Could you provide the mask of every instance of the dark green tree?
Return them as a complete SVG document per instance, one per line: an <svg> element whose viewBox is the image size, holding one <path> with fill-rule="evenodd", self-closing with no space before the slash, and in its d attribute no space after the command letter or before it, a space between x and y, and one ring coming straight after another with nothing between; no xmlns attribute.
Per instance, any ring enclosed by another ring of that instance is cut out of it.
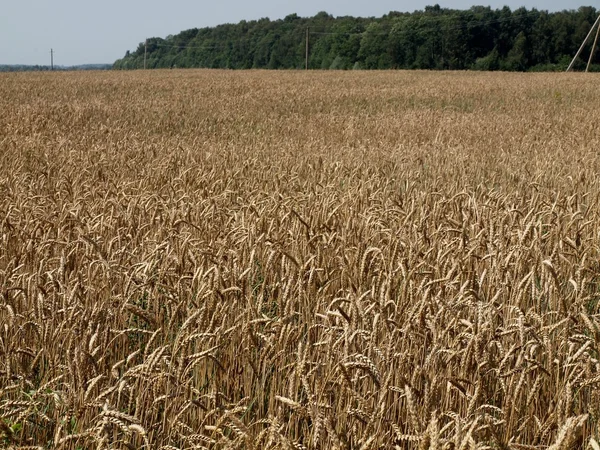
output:
<svg viewBox="0 0 600 450"><path fill-rule="evenodd" d="M515 40L513 47L509 52L506 59L501 66L502 70L519 71L524 71L528 66L528 60L529 47L527 38L524 32L521 31Z"/></svg>
<svg viewBox="0 0 600 450"><path fill-rule="evenodd" d="M144 54L147 47L147 68L185 67L200 67L242 69L259 68L282 69L304 68L306 29L310 29L309 64L312 69L387 69L391 68L408 69L550 70L564 69L589 31L599 12L593 7L551 13L534 9L519 8L513 11L507 7L495 10L489 7L477 6L464 11L443 8L436 4L412 13L391 12L379 18L334 17L324 11L306 19L292 13L280 20L261 19L198 29L194 28L165 38L154 37L140 43L134 51L129 51L112 66L118 69L138 69L144 66ZM575 67L585 67L591 44Z"/></svg>

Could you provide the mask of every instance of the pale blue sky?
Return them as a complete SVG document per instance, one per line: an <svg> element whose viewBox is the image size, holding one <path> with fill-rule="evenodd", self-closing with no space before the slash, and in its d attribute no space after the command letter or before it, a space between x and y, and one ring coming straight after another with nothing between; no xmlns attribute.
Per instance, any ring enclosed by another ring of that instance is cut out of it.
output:
<svg viewBox="0 0 600 450"><path fill-rule="evenodd" d="M514 9L521 6L551 10L576 9L584 5L594 5L594 2L574 0L439 0L371 0L365 1L343 0L260 0L252 2L241 0L215 0L211 1L189 0L95 0L2 0L0 11L0 64L35 64L46 65L50 63L50 47L55 49L55 65L69 65L91 63L111 63L123 56L126 50L133 50L147 37L164 37L189 28L210 26L266 17L276 20L294 12L302 16L312 16L323 10L333 15L380 16L391 11L413 11L437 3L446 8L466 9L474 5L489 5L496 9L506 5Z"/></svg>

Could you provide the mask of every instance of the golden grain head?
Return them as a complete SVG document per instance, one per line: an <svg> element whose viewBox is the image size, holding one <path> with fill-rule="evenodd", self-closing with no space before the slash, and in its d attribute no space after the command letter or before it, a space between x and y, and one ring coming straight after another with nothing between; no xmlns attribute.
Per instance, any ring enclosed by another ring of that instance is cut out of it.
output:
<svg viewBox="0 0 600 450"><path fill-rule="evenodd" d="M0 446L15 448L341 448L598 448L600 403L600 138L597 107L600 98L595 75L401 72L338 73L176 71L0 74Z"/></svg>

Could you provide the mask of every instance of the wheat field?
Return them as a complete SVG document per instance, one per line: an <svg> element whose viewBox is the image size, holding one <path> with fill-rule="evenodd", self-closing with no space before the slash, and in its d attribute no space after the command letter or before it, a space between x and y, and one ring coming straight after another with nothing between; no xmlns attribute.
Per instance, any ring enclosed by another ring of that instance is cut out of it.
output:
<svg viewBox="0 0 600 450"><path fill-rule="evenodd" d="M402 72L249 72L168 70L141 72L1 74L0 84L0 448L61 449L545 449L599 448L600 424L600 92L596 75Z"/></svg>

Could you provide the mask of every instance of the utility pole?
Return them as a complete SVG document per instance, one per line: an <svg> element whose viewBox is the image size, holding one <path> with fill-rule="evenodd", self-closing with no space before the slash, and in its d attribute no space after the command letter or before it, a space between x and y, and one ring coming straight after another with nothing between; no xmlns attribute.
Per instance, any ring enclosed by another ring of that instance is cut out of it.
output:
<svg viewBox="0 0 600 450"><path fill-rule="evenodd" d="M53 63L53 50L52 47L50 52L51 56L51 70L54 70Z"/></svg>
<svg viewBox="0 0 600 450"><path fill-rule="evenodd" d="M145 44L144 61L144 70L146 70L147 51L147 39L145 40Z"/></svg>
<svg viewBox="0 0 600 450"><path fill-rule="evenodd" d="M305 62L305 69L308 70L309 68L309 28L307 25L306 32L306 39Z"/></svg>
<svg viewBox="0 0 600 450"><path fill-rule="evenodd" d="M575 62L584 48L596 27L597 27L600 21L600 15L599 15L594 24L590 30L584 41L567 69L567 72L569 72L575 63ZM593 53L594 49L592 49Z"/></svg>
<svg viewBox="0 0 600 450"><path fill-rule="evenodd" d="M594 40L586 68L586 73L589 72L589 69L593 59L597 46L599 36L600 32L600 26L598 26L597 29L596 35Z"/></svg>

